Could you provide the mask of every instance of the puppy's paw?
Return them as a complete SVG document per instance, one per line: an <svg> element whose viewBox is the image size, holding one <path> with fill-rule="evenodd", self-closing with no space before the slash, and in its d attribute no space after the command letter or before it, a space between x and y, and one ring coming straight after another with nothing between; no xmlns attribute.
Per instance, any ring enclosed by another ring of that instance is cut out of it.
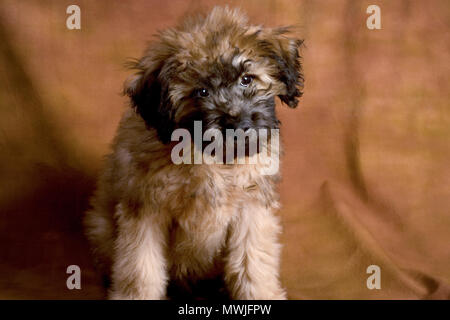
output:
<svg viewBox="0 0 450 320"><path fill-rule="evenodd" d="M111 300L167 300L167 296L162 296L150 293L144 294L129 294L118 291L112 290L111 289L108 293L108 299Z"/></svg>
<svg viewBox="0 0 450 320"><path fill-rule="evenodd" d="M282 289L280 288L273 292L261 292L261 294L260 295L256 295L255 300L287 300L287 296L285 291Z"/></svg>
<svg viewBox="0 0 450 320"><path fill-rule="evenodd" d="M285 291L283 290L280 291L282 292L276 293L269 299L272 300L287 300L287 296Z"/></svg>

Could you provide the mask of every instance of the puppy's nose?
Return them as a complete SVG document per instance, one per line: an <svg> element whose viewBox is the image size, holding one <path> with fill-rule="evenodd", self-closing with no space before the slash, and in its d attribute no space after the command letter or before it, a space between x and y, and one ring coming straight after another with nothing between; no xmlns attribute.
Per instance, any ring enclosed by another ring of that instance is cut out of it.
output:
<svg viewBox="0 0 450 320"><path fill-rule="evenodd" d="M232 117L237 117L239 114L239 110L235 108L234 108L230 110L229 109L228 114Z"/></svg>
<svg viewBox="0 0 450 320"><path fill-rule="evenodd" d="M252 126L252 124L250 120L246 119L245 120L241 120L235 127L235 129L241 129L245 132L251 128Z"/></svg>
<svg viewBox="0 0 450 320"><path fill-rule="evenodd" d="M238 117L240 113L240 109L236 106L231 107L228 111L228 114L232 117Z"/></svg>

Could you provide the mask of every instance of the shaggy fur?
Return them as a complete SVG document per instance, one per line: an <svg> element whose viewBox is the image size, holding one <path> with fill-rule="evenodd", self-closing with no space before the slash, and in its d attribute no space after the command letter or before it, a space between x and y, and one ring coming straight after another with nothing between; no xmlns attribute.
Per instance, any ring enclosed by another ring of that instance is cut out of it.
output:
<svg viewBox="0 0 450 320"><path fill-rule="evenodd" d="M231 297L235 299L285 299L286 295L279 282L279 265L280 247L277 238L281 230L278 219L274 214L279 206L275 185L279 175L262 175L258 164L228 165L224 164L174 165L170 156L173 144L170 140L172 130L180 128L192 129L193 120L202 120L205 129L250 128L278 128L279 123L275 114L275 100L277 96L290 107L296 107L301 93L302 79L298 51L301 41L287 37L288 28L272 29L248 25L246 17L237 11L226 8L215 8L208 16L186 20L181 26L161 32L142 58L131 65L138 72L125 83L125 93L130 97L133 108L125 112L113 144L113 151L108 157L89 211L85 218L86 231L98 264L110 278L109 299L166 299L169 279L187 287L203 279L222 277Z"/></svg>

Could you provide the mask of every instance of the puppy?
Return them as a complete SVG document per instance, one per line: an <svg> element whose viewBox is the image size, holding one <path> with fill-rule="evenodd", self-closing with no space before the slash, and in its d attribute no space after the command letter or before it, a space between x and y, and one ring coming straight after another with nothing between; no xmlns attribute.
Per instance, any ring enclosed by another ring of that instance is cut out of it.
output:
<svg viewBox="0 0 450 320"><path fill-rule="evenodd" d="M110 279L109 299L166 299L169 280L187 288L203 279L222 278L230 298L236 299L286 299L286 294L279 281L280 247L277 238L281 231L279 220L274 214L279 207L278 196L275 187L279 174L262 174L261 164L175 164L171 157L174 144L171 138L174 130L185 129L192 133L194 121L201 121L204 129L278 129L279 123L275 113L275 97L292 108L297 106L303 79L298 51L301 41L288 37L288 28L271 29L248 24L246 17L238 11L225 8L214 8L208 16L189 19L179 26L160 32L156 41L152 43L142 58L131 65L137 72L125 83L124 93L130 97L132 107L123 116L96 191L92 199L92 208L85 216L86 234L91 243L97 264ZM245 158L252 158L247 152Z"/></svg>

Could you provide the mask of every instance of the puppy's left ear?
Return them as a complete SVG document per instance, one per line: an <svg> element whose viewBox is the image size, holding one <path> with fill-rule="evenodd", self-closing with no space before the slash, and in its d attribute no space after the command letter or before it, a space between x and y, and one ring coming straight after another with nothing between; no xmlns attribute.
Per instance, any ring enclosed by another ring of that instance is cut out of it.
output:
<svg viewBox="0 0 450 320"><path fill-rule="evenodd" d="M298 100L302 95L304 79L302 72L302 68L300 60L299 49L303 44L303 40L292 38L287 36L290 30L289 28L278 28L274 29L267 29L261 32L259 46L267 53L266 57L270 58L277 67L276 73L274 76L280 81L285 84L286 90L279 96L280 100L289 106L289 107L294 108L298 106Z"/></svg>
<svg viewBox="0 0 450 320"><path fill-rule="evenodd" d="M174 128L174 124L172 120L173 107L168 96L168 88L171 71L169 63L165 63L169 56L159 55L150 52L150 54L146 55L141 59L127 64L128 67L138 71L128 79L124 85L124 95L130 96L131 105L135 110L143 119L148 127L155 128L161 141L165 144L170 142L172 132Z"/></svg>

